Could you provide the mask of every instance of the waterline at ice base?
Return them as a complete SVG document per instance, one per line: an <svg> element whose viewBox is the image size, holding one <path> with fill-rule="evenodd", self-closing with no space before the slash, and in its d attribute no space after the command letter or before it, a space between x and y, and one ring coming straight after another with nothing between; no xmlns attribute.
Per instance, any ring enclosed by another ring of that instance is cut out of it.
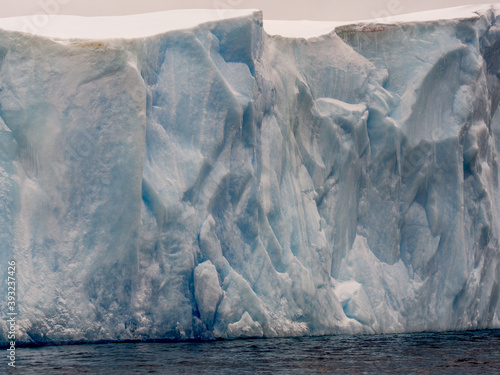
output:
<svg viewBox="0 0 500 375"><path fill-rule="evenodd" d="M500 328L500 191L499 180L500 138L500 4L455 8L350 24L266 21L258 10L184 10L131 16L90 18L55 16L35 33L25 32L21 18L0 18L0 280L8 280L8 261L16 261L16 336L18 344L34 344L168 339L172 340L462 330ZM6 318L0 322L0 345L9 343ZM2 318L8 315L8 303L0 304Z"/></svg>

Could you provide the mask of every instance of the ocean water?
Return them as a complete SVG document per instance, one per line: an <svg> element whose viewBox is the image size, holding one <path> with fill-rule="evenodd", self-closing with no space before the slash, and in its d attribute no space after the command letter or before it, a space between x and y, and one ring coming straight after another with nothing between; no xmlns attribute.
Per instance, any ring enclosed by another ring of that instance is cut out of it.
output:
<svg viewBox="0 0 500 375"><path fill-rule="evenodd" d="M196 374L359 374L401 373L408 374L500 374L500 330L483 331L378 335L344 335L324 337L289 338L201 342L123 343L53 346L33 348L21 348L16 350L16 369L8 369L6 358L0 373L37 374Z"/></svg>

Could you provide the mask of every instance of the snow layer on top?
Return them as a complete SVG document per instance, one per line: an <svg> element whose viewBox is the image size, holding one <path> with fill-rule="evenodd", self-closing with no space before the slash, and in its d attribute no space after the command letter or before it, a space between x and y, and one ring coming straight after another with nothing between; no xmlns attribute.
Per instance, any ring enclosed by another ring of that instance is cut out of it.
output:
<svg viewBox="0 0 500 375"><path fill-rule="evenodd" d="M0 29L11 31L18 31L31 33L46 37L68 39L89 39L140 38L155 35L174 30L193 28L203 23L231 18L237 18L250 15L258 10L226 10L204 9L190 10L178 10L123 16L87 17L60 15L50 16L48 22L42 27L37 27L31 23L31 17L0 18Z"/></svg>
<svg viewBox="0 0 500 375"><path fill-rule="evenodd" d="M500 3L495 4L470 5L405 14L368 20L352 21L309 21L305 20L299 21L267 20L264 21L264 29L270 35L278 35L291 38L309 38L316 37L330 33L337 27L342 26L363 23L374 23L389 24L445 20L473 18L491 9L497 10L500 9Z"/></svg>

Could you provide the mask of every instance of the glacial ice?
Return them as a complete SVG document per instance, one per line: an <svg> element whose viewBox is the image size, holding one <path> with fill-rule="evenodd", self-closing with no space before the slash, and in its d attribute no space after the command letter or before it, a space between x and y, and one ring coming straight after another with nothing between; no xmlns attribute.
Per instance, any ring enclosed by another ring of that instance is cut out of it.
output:
<svg viewBox="0 0 500 375"><path fill-rule="evenodd" d="M500 195L497 154L500 144L500 6L475 6L352 24L264 21L260 11L188 11L110 18L51 17L48 27L26 31L22 19L0 19L0 277L7 280L7 261L17 261L18 343L48 343L124 340L260 337L500 328ZM8 342L5 318L0 324L0 345ZM7 305L2 303L0 312L6 318Z"/></svg>

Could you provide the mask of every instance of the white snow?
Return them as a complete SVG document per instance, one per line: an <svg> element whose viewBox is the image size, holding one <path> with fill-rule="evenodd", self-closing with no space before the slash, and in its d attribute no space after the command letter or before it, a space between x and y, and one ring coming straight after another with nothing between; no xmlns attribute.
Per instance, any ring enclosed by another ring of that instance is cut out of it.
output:
<svg viewBox="0 0 500 375"><path fill-rule="evenodd" d="M458 19L465 19L478 17L478 14L483 14L490 9L500 9L500 4L490 4L476 5L478 4L441 9L397 15L373 19L354 21L314 21L302 20L298 21L278 20L268 20L264 18L264 29L270 35L277 35L290 38L310 38L322 36L330 33L340 26L377 23L378 24L397 24L417 22L423 22Z"/></svg>
<svg viewBox="0 0 500 375"><path fill-rule="evenodd" d="M164 33L169 31L193 28L200 24L232 18L245 17L255 12L256 10L218 9L188 9L184 10L174 10L144 14L121 16L93 17L86 17L63 15L47 16L36 21L30 17L22 17L0 18L0 29L15 31L26 32L46 37L62 39L88 39L141 38Z"/></svg>
<svg viewBox="0 0 500 375"><path fill-rule="evenodd" d="M295 21L291 20L270 20L264 19L264 30L270 35L276 35L291 38L309 38L316 37L330 33L337 27L358 22L328 21L319 21L299 20Z"/></svg>
<svg viewBox="0 0 500 375"><path fill-rule="evenodd" d="M0 29L27 32L47 37L66 39L102 39L125 38L140 38L177 30L193 28L200 24L232 18L244 17L258 11L254 9L241 10L237 9L185 9L124 16L89 17L62 15L49 15L34 22L30 17L20 17L0 18ZM353 21L312 21L304 20L296 21L274 20L264 20L264 29L270 35L278 35L291 38L309 38L316 37L330 33L337 27L365 23L373 23L392 24L469 18L476 17L492 8L498 9L498 4L472 5L405 14L376 19Z"/></svg>

